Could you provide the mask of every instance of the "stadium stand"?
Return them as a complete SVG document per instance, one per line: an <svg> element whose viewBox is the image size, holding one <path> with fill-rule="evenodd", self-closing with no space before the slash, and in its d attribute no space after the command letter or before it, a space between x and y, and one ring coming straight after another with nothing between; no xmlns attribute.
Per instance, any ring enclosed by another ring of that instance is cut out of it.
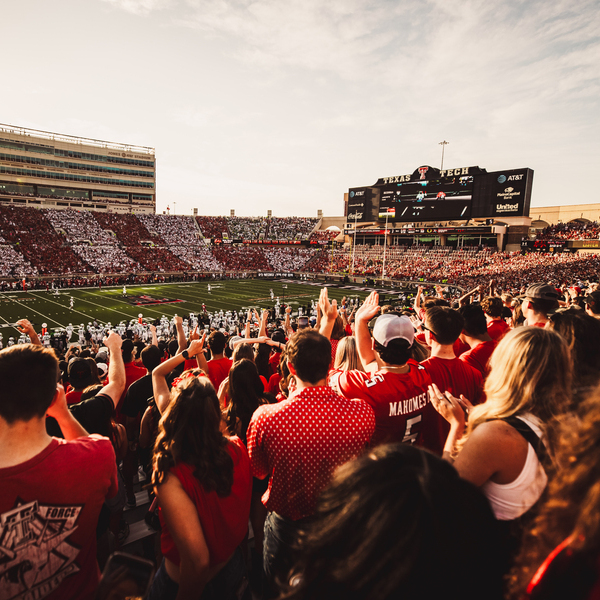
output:
<svg viewBox="0 0 600 600"><path fill-rule="evenodd" d="M58 234L44 213L36 209L0 205L0 233L16 250L20 254L42 275L59 273L64 274L93 272L92 268L86 261L76 254L63 235Z"/></svg>

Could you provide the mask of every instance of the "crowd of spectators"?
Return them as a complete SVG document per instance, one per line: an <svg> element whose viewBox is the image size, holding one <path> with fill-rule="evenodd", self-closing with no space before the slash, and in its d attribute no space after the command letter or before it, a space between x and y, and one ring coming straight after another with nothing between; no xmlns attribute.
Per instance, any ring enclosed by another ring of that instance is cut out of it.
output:
<svg viewBox="0 0 600 600"><path fill-rule="evenodd" d="M248 573L253 598L303 600L458 597L467 600L593 600L600 585L598 503L600 499L600 294L597 283L581 282L576 271L565 273L565 282L524 279L525 289L517 301L496 294L494 279L455 300L441 285L427 297L422 287L414 299L383 306L374 290L359 307L345 300L331 301L326 287L307 313L234 311L239 335L230 335L221 324L230 311L214 322L208 313L144 323L137 320L102 329L104 348L82 326L78 344L49 346L47 331L37 332L27 320L18 321L23 339L0 352L0 443L11 452L0 453L0 512L5 526L27 516L31 529L13 527L3 541L6 567L22 574L0 580L1 597L20 597L32 591L31 580L21 575L35 569L46 590L65 600L94 596L98 585L106 598L128 578L124 569L100 582L97 560L103 563L123 520L122 510L136 505L132 476L142 467L159 512L151 527L161 533L149 598L204 597L231 599L242 596ZM397 248L394 260L437 260L449 254ZM139 568L127 589L128 597L145 595ZM378 258L371 248L358 253L364 264ZM479 253L463 250L459 260L478 260ZM48 543L39 545L32 533L41 531ZM210 334L201 338L196 328L206 323Z"/></svg>
<svg viewBox="0 0 600 600"><path fill-rule="evenodd" d="M0 205L0 232L4 239L11 244L17 253L22 254L27 261L42 275L56 273L84 273L93 271L92 267L78 256L63 235L58 234L44 213L36 209Z"/></svg>
<svg viewBox="0 0 600 600"><path fill-rule="evenodd" d="M600 223L596 222L583 222L572 221L568 223L560 223L548 226L536 235L536 239L541 240L575 240L600 239Z"/></svg>
<svg viewBox="0 0 600 600"><path fill-rule="evenodd" d="M567 282L570 278L587 279L594 276L600 266L600 258L596 254L558 253L493 252L489 249L458 249L424 246L416 247L388 247L386 254L385 276L390 279L407 280L443 281L468 288L480 284L484 284L493 277L503 289L519 289L533 279ZM304 267L304 271L315 273L337 273L378 278L382 277L384 252L383 246L357 246L353 253L351 249L332 250L325 249Z"/></svg>
<svg viewBox="0 0 600 600"><path fill-rule="evenodd" d="M268 230L268 219L263 217L228 217L227 219L228 227L231 239L251 240L252 241L265 238Z"/></svg>
<svg viewBox="0 0 600 600"><path fill-rule="evenodd" d="M275 240L308 240L311 233L320 220L315 218L291 217L271 217L269 220L267 238Z"/></svg>
<svg viewBox="0 0 600 600"><path fill-rule="evenodd" d="M150 232L135 214L119 214L97 211L93 211L92 214L104 231L113 231L119 241L124 247L140 246L144 243L148 243L160 246L166 246L165 242L156 231Z"/></svg>
<svg viewBox="0 0 600 600"><path fill-rule="evenodd" d="M195 220L191 217L180 215L138 214L137 217L150 233L155 233L162 238L168 247L174 247L193 243L198 244L201 233Z"/></svg>
<svg viewBox="0 0 600 600"><path fill-rule="evenodd" d="M320 242L326 242L324 243L330 242L336 238L340 233L339 231L331 230L319 230L313 232L310 236L310 241L319 243Z"/></svg>
<svg viewBox="0 0 600 600"><path fill-rule="evenodd" d="M209 247L202 241L199 243L190 242L190 244L174 246L171 247L172 252L189 265L188 268L206 272L222 272L223 266L217 259Z"/></svg>
<svg viewBox="0 0 600 600"><path fill-rule="evenodd" d="M248 246L217 245L213 247L212 251L215 258L226 270L247 271L254 271L259 270L266 271L270 271L271 269L262 247Z"/></svg>
<svg viewBox="0 0 600 600"><path fill-rule="evenodd" d="M6 240L0 237L0 277L21 277L29 275L38 275L38 270L26 260L24 256L13 249L12 245L6 243Z"/></svg>
<svg viewBox="0 0 600 600"><path fill-rule="evenodd" d="M226 217L198 216L197 215L196 220L204 237L208 239L222 239L223 237L227 238L231 237L228 228L228 222Z"/></svg>
<svg viewBox="0 0 600 600"><path fill-rule="evenodd" d="M312 259L319 250L313 249L298 248L264 247L264 253L267 261L273 271L280 272L296 272L302 270L308 261Z"/></svg>

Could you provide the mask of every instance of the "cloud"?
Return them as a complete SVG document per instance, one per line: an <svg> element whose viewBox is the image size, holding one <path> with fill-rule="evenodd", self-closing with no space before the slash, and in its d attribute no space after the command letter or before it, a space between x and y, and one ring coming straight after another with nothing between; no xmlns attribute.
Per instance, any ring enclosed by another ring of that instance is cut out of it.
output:
<svg viewBox="0 0 600 600"><path fill-rule="evenodd" d="M130 13L140 15L146 15L159 10L164 10L172 7L176 4L176 0L101 0L115 7Z"/></svg>

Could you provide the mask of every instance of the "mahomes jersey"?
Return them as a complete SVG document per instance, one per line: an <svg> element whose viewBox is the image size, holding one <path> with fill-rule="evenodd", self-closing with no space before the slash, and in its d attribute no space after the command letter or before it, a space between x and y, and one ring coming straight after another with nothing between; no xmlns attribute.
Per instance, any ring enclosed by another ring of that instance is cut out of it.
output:
<svg viewBox="0 0 600 600"><path fill-rule="evenodd" d="M410 368L408 373L401 374L393 373L383 369L371 374L356 370L340 373L337 384L341 394L350 399L363 399L371 406L375 414L376 428L370 444L375 445L392 442L416 443L428 447L428 443L437 438L436 413L428 398L427 389L431 382L431 378L425 369L412 359L407 362Z"/></svg>

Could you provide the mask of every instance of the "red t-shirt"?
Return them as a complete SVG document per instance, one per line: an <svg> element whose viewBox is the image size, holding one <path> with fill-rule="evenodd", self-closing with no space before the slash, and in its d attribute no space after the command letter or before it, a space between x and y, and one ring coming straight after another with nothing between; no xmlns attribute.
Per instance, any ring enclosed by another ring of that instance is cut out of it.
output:
<svg viewBox="0 0 600 600"><path fill-rule="evenodd" d="M485 379L489 373L489 360L498 343L495 339L481 343L467 352L463 353L458 359L479 370Z"/></svg>
<svg viewBox="0 0 600 600"><path fill-rule="evenodd" d="M279 373L276 373L271 376L265 389L266 392L275 395L279 394L279 383L282 377Z"/></svg>
<svg viewBox="0 0 600 600"><path fill-rule="evenodd" d="M67 404L75 404L80 402L81 400L82 391L76 391L73 389L66 394L66 398Z"/></svg>
<svg viewBox="0 0 600 600"><path fill-rule="evenodd" d="M458 358L450 359L445 359L437 357L431 357L419 363L426 368L433 382L437 385L441 392L448 391L457 398L462 394L474 404L478 404L481 400L483 385L483 380L481 372ZM438 413L437 422L439 435L436 446L428 447L441 456L450 428L449 423Z"/></svg>
<svg viewBox="0 0 600 600"><path fill-rule="evenodd" d="M411 367L408 373L398 374L383 369L371 374L356 370L342 372L336 382L341 394L347 398L359 398L365 400L374 410L376 421L376 429L371 442L374 445L391 442L408 442L426 446L437 441L436 412L429 402L427 390L432 380L427 371L414 360L410 359L407 364Z"/></svg>
<svg viewBox="0 0 600 600"><path fill-rule="evenodd" d="M220 385L224 379L228 377L233 361L225 357L218 359L213 359L207 362L209 371L208 375L216 391L218 391Z"/></svg>
<svg viewBox="0 0 600 600"><path fill-rule="evenodd" d="M229 559L237 547L244 539L248 530L252 485L249 457L246 448L238 436L232 436L227 448L234 465L233 485L230 494L222 499L215 491L206 492L199 480L194 475L194 466L184 463L179 463L169 471L178 478L187 494L195 504L202 529L210 555L210 568ZM161 548L163 555L177 565L180 565L180 555L162 515L162 509L158 509L162 527L161 540Z"/></svg>
<svg viewBox="0 0 600 600"><path fill-rule="evenodd" d="M0 536L2 551L0 586L0 598L90 599L94 598L100 575L96 558L96 529L99 513L105 499L113 497L118 489L115 454L111 442L102 436L92 435L70 441L54 438L44 450L24 463L0 470ZM9 576L11 570L16 576Z"/></svg>
<svg viewBox="0 0 600 600"><path fill-rule="evenodd" d="M336 468L359 454L370 440L375 428L375 418L372 410L365 402L349 400L340 396L325 386L304 388L299 394L275 404L262 405L255 411L248 428L247 435L248 450L254 476L262 479L270 474L269 487L261 499L266 508L292 520L296 520L314 514L317 497L330 481Z"/></svg>
<svg viewBox="0 0 600 600"><path fill-rule="evenodd" d="M491 338L499 342L510 329L509 325L502 319L496 319L489 322L487 326L487 331Z"/></svg>

